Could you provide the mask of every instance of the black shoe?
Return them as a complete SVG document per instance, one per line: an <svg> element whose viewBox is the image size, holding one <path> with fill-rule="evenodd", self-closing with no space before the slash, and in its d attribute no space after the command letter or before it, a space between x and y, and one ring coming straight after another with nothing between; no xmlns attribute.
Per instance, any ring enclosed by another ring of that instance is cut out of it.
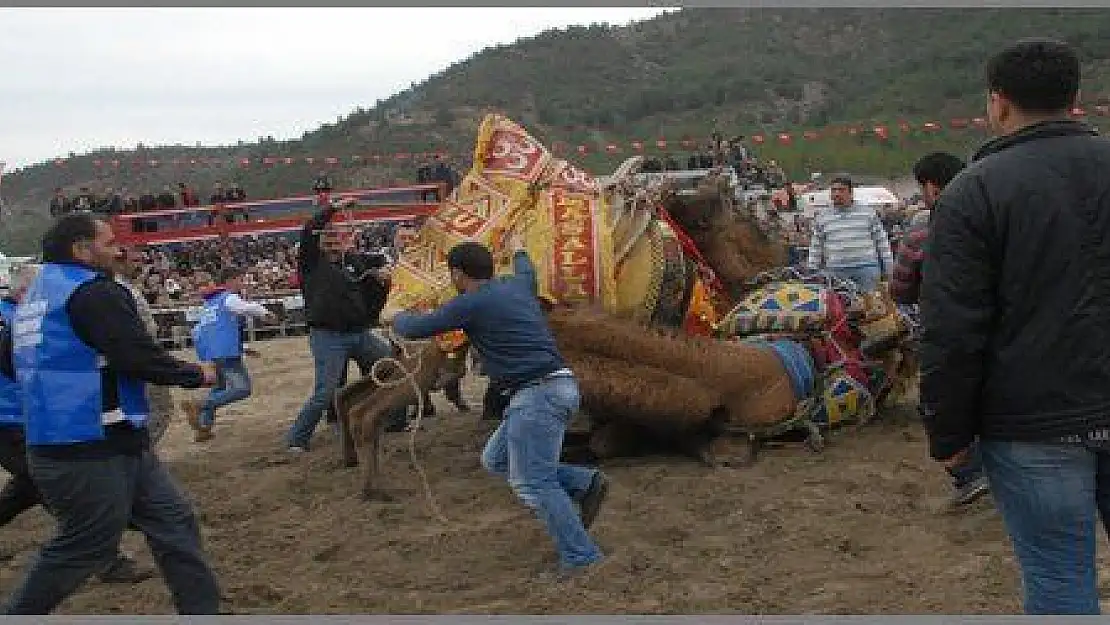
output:
<svg viewBox="0 0 1110 625"><path fill-rule="evenodd" d="M990 491L990 485L988 479L984 476L980 476L956 488L955 492L950 499L950 507L956 508L965 506L975 502Z"/></svg>
<svg viewBox="0 0 1110 625"><path fill-rule="evenodd" d="M153 577L154 572L140 567L136 561L128 557L121 554L117 559L98 575L98 579L103 582L111 584L115 583L120 584L137 584Z"/></svg>
<svg viewBox="0 0 1110 625"><path fill-rule="evenodd" d="M595 474L592 480L589 488L584 494L579 502L581 519L585 529L589 529L596 519L602 504L607 496L609 488L609 481L606 475L599 470Z"/></svg>

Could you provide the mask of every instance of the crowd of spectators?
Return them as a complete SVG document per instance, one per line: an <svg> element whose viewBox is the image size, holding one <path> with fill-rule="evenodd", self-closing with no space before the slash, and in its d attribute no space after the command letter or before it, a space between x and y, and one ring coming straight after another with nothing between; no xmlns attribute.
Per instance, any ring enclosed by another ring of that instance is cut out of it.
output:
<svg viewBox="0 0 1110 625"><path fill-rule="evenodd" d="M149 303L156 306L184 306L198 304L202 291L214 285L214 277L220 267L232 265L245 268L244 285L245 295L256 298L274 297L296 293L299 285L296 269L299 231L243 236L152 246L140 250L144 268L141 288ZM392 261L397 258L397 229L416 227L416 223L386 223L366 226L358 231L357 245L360 250L386 253Z"/></svg>
<svg viewBox="0 0 1110 625"><path fill-rule="evenodd" d="M50 216L56 217L75 211L88 211L102 215L110 215L201 206L200 196L192 186L184 182L178 182L176 189L171 185L164 185L159 193L149 190L139 195L134 194L125 188L117 189L108 186L102 191L94 191L88 187L81 187L77 193L71 196L61 188L56 188L49 206ZM208 204L219 204L245 201L247 196L240 184L232 183L225 188L221 183L216 183L208 199Z"/></svg>

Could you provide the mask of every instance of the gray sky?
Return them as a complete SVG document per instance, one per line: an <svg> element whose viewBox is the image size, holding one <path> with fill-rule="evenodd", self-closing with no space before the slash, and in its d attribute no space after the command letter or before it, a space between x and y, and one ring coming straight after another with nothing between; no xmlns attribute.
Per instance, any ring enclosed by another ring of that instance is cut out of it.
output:
<svg viewBox="0 0 1110 625"><path fill-rule="evenodd" d="M0 161L7 161L7 169L103 147L134 148L136 144L226 144L271 135L278 139L295 138L360 106L367 107L488 46L510 42L552 28L593 22L619 24L650 18L667 10L655 8L559 8L100 8L0 9L0 54L4 63L0 104Z"/></svg>

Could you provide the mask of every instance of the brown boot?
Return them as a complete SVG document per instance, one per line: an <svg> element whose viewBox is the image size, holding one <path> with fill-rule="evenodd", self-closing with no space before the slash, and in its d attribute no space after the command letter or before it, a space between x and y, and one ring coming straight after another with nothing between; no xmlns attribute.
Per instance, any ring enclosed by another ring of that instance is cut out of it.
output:
<svg viewBox="0 0 1110 625"><path fill-rule="evenodd" d="M194 399L188 399L181 402L182 411L185 413L187 422L194 431L199 432L203 429L200 423L200 415L203 405L201 401Z"/></svg>

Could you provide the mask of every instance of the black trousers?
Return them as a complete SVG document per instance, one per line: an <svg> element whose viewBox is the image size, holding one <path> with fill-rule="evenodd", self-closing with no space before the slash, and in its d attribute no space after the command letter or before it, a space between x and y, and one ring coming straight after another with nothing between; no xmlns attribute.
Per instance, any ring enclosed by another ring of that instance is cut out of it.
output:
<svg viewBox="0 0 1110 625"><path fill-rule="evenodd" d="M26 457L46 506L58 521L55 535L43 545L1 612L5 614L49 614L88 579L115 561L123 533L130 525L141 531L168 586L179 614L217 614L220 598L218 583L203 551L198 521L192 507L169 473L154 454L147 450L138 455L121 455L95 460L63 460L38 454L32 448Z"/></svg>
<svg viewBox="0 0 1110 625"><path fill-rule="evenodd" d="M0 427L0 465L11 475L0 494L0 527L8 524L23 512L42 503L42 498L31 477L27 460L24 435L20 427Z"/></svg>

